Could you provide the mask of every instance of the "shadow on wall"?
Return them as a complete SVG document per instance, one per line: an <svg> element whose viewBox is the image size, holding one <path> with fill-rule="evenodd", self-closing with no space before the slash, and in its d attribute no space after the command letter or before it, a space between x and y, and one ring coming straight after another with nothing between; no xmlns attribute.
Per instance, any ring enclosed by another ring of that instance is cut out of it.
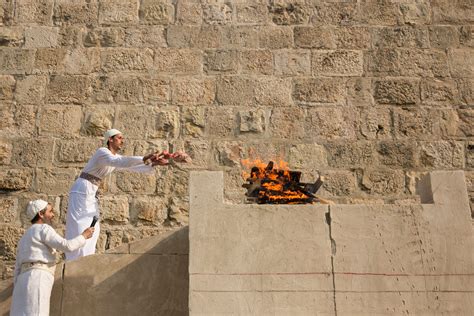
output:
<svg viewBox="0 0 474 316"><path fill-rule="evenodd" d="M70 316L79 315L188 315L189 275L188 271L189 255L189 248L188 227L179 230L124 245L111 253L89 256L73 262L69 262L64 265L64 273L61 278L61 269L63 265L59 265L51 297L51 316L66 315ZM11 301L12 284L8 285L0 293L0 307L4 307L1 315L8 315Z"/></svg>

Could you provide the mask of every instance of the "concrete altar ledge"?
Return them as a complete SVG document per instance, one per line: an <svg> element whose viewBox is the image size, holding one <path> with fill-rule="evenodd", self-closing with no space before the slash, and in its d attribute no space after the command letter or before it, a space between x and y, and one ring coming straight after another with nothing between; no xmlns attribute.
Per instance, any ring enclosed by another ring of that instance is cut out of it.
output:
<svg viewBox="0 0 474 316"><path fill-rule="evenodd" d="M420 182L421 201L425 204L411 205L236 205L223 203L223 174L219 172L192 172L190 180L190 235L189 297L190 315L422 315L470 315L474 309L474 267L472 227L466 186L463 171L432 172Z"/></svg>

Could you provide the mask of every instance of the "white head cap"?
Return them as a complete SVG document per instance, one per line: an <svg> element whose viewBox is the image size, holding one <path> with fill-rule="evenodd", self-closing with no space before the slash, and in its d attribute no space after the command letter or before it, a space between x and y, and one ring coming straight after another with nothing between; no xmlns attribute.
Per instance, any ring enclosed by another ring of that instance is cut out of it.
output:
<svg viewBox="0 0 474 316"><path fill-rule="evenodd" d="M28 203L27 210L26 212L29 219L32 220L37 214L39 212L47 207L48 204L49 203L43 200L39 199L37 200L31 201Z"/></svg>
<svg viewBox="0 0 474 316"><path fill-rule="evenodd" d="M107 146L107 143L110 137L112 137L118 134L122 134L119 130L115 129L108 129L104 134L104 146Z"/></svg>

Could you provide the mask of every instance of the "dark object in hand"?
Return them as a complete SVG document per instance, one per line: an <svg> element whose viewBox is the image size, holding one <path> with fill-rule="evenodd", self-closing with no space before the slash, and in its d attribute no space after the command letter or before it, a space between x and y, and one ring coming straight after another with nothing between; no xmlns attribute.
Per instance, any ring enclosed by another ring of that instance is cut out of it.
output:
<svg viewBox="0 0 474 316"><path fill-rule="evenodd" d="M91 224L90 227L94 227L99 218L97 216L93 216L93 219Z"/></svg>

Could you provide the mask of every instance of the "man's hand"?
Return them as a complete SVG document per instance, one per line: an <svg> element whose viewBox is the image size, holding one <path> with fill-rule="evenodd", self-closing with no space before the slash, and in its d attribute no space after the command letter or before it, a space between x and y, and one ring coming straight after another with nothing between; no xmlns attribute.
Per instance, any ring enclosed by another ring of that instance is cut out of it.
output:
<svg viewBox="0 0 474 316"><path fill-rule="evenodd" d="M85 232L82 233L82 237L83 235L85 239L87 239L91 238L93 234L95 229L93 228L95 227L90 227L83 231Z"/></svg>

